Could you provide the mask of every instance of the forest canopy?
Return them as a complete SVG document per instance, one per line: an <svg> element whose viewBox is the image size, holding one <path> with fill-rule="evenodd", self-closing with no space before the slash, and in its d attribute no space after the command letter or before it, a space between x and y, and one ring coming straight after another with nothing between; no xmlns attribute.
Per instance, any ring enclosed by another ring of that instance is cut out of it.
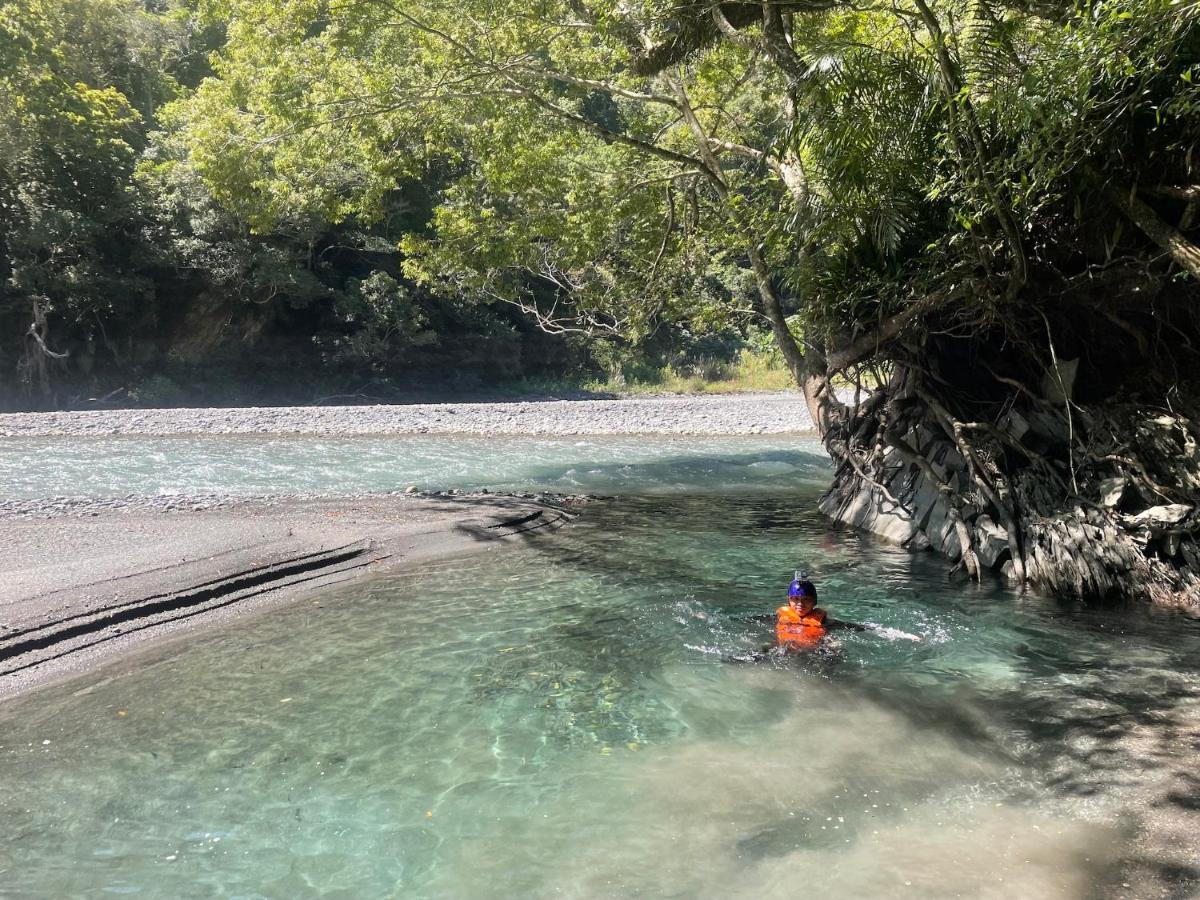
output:
<svg viewBox="0 0 1200 900"><path fill-rule="evenodd" d="M161 405L183 402L302 402L331 395L373 400L431 390L468 391L495 380L619 374L630 366L684 365L713 353L729 360L746 336L723 326L699 332L669 325L643 336L546 335L516 308L484 297L424 290L401 272L400 241L427 230L433 207L451 172L452 161L393 172L370 217L354 215L351 187L327 208L291 206L268 224L227 202L200 175L179 109L213 70L231 25L188 2L127 0L4 0L0 10L0 282L0 407L30 408L103 402Z"/></svg>
<svg viewBox="0 0 1200 900"><path fill-rule="evenodd" d="M570 313L623 328L643 328L670 303L715 316L735 312L747 296L705 292L707 279L731 266L770 273L758 282L801 313L811 346L835 344L846 332L919 306L956 305L990 316L1040 276L1039 262L1066 263L1063 246L1048 246L1050 233L1078 235L1110 191L1129 193L1139 169L1183 181L1198 101L1193 76L1196 14L1190 4L1141 0L1031 10L987 2L878 4L640 4L520 3L267 2L220 0L204 8L233 24L213 78L185 103L181 117L196 166L220 199L260 225L302 214L379 216L390 185L433 164L454 170L433 217L432 235L406 239L406 270L413 277L522 299L536 309L570 300ZM1194 275L1195 262L1182 252L1178 265Z"/></svg>

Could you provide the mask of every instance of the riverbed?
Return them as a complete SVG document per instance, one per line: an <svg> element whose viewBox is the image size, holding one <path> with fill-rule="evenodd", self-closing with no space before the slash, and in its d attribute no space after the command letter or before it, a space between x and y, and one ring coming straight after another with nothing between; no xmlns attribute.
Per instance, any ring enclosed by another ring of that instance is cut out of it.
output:
<svg viewBox="0 0 1200 900"><path fill-rule="evenodd" d="M1005 589L947 582L944 562L829 528L814 509L825 475L810 438L780 436L679 444L670 439L504 443L425 445L430 461L461 460L445 469L420 468L414 448L377 438L378 465L359 443L291 444L292 460L263 482L253 473L288 453L243 439L168 446L159 481L138 471L148 444L92 446L97 474L83 492L67 482L3 482L26 499L87 493L95 502L136 503L130 485L154 485L143 496L187 495L205 457L213 461L202 488L211 497L303 489L309 491L477 488L485 484L538 491L562 485L609 494L550 540L350 584L0 706L1 895L27 897L122 893L144 896L713 897L1189 897L1196 889L1196 716L1200 695L1200 629L1194 621L1148 610L1087 610ZM745 663L771 636L755 615L771 611L796 566L808 567L833 615L871 625L818 658ZM68 450L28 444L28 461ZM65 476L65 456L44 467Z"/></svg>

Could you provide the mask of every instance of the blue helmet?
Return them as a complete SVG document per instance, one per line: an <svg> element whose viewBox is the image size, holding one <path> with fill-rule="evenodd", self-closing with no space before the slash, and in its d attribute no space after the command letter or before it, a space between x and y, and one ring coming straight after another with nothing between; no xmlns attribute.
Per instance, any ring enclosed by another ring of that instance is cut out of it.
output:
<svg viewBox="0 0 1200 900"><path fill-rule="evenodd" d="M794 580L789 584L788 595L789 598L801 598L807 596L815 596L815 592L812 585L808 580L807 572L803 570L796 570Z"/></svg>

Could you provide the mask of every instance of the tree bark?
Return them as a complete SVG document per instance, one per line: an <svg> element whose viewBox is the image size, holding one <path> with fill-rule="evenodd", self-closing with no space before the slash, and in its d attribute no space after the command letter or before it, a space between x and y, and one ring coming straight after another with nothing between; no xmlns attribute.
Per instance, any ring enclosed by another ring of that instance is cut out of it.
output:
<svg viewBox="0 0 1200 900"><path fill-rule="evenodd" d="M66 352L60 353L51 350L47 343L48 333L48 324L45 313L38 298L34 297L31 301L32 320L26 332L26 346L24 364L31 384L35 377L44 402L48 402L53 398L49 374L49 360L64 359L70 355Z"/></svg>

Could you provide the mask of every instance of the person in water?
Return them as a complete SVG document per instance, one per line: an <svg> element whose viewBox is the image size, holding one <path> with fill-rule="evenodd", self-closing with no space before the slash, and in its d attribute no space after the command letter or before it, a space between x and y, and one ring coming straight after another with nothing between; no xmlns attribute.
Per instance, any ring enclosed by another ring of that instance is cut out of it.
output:
<svg viewBox="0 0 1200 900"><path fill-rule="evenodd" d="M796 655L814 653L827 659L838 659L840 649L836 643L825 640L830 631L839 629L865 632L876 627L834 619L824 610L817 607L817 590L804 571L798 571L789 586L786 604L777 608L774 614L755 614L744 618L764 623L774 621L776 641L758 652L743 656L725 657L728 662L761 662L780 655ZM919 636L888 629L892 635L915 641L922 640Z"/></svg>
<svg viewBox="0 0 1200 900"><path fill-rule="evenodd" d="M865 631L865 626L854 623L837 621L830 618L826 611L817 607L817 590L804 571L798 571L794 580L789 585L787 603L776 610L775 619L776 647L788 651L808 651L817 648L830 630L837 628Z"/></svg>

